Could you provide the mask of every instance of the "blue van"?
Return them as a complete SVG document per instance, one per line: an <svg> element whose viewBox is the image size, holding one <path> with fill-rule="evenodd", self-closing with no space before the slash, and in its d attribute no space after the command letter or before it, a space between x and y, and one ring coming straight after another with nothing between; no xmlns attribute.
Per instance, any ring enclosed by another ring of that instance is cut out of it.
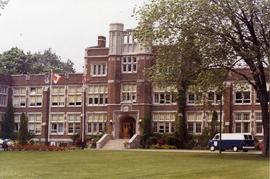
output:
<svg viewBox="0 0 270 179"><path fill-rule="evenodd" d="M246 152L250 149L255 149L255 144L253 136L249 133L222 133L222 140L221 149L224 150L232 150L235 152L239 151L237 150L242 150L245 152ZM213 151L220 148L219 147L220 143L219 134L216 134L213 138L213 139L208 141L208 144L210 151Z"/></svg>

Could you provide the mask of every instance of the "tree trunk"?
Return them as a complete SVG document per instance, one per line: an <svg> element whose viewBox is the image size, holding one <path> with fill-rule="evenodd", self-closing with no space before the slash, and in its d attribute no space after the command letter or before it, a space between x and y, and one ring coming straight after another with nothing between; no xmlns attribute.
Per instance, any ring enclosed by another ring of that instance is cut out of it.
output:
<svg viewBox="0 0 270 179"><path fill-rule="evenodd" d="M178 93L177 100L177 111L178 117L177 115L178 121L178 128L176 132L178 136L180 144L179 148L186 148L186 145L188 141L187 129L186 114L186 94L187 86L185 82L183 81L181 81L178 86L177 89Z"/></svg>
<svg viewBox="0 0 270 179"><path fill-rule="evenodd" d="M261 109L262 115L262 121L264 132L264 146L263 153L265 157L269 156L269 119L270 121L269 117L268 104L269 99L267 91L262 89L261 91L259 88L257 93L259 96Z"/></svg>

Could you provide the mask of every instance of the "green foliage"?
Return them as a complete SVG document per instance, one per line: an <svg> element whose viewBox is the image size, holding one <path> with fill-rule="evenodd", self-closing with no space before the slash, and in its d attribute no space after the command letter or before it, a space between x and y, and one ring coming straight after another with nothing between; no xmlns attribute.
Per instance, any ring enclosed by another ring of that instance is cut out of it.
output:
<svg viewBox="0 0 270 179"><path fill-rule="evenodd" d="M205 149L208 147L208 142L211 137L210 136L210 132L209 128L206 128L206 126L203 130L201 135L197 137L197 143L194 145L198 148Z"/></svg>
<svg viewBox="0 0 270 179"><path fill-rule="evenodd" d="M2 135L4 139L14 139L16 138L14 132L14 110L13 106L9 101L7 108L6 107L6 112L4 116L4 120L2 122Z"/></svg>
<svg viewBox="0 0 270 179"><path fill-rule="evenodd" d="M218 123L219 125L218 120L218 115L216 111L214 109L212 116L211 124L210 133L210 138L213 138L218 131L217 128Z"/></svg>
<svg viewBox="0 0 270 179"><path fill-rule="evenodd" d="M20 126L19 130L18 137L19 144L23 145L27 144L29 140L33 137L33 133L32 135L28 130L28 120L24 113L22 113L20 117Z"/></svg>
<svg viewBox="0 0 270 179"><path fill-rule="evenodd" d="M265 66L269 69L270 47L270 1L266 0L253 1L247 0L239 0L235 1L227 0L157 0L151 0L135 12L139 25L136 30L135 35L142 44L161 47L165 46L169 54L167 59L162 57L166 57L166 50L161 53L157 50L157 60L153 68L162 70L154 70L149 74L154 74L160 72L156 77L158 81L169 79L175 79L176 83L183 82L189 82L186 84L197 84L196 82L190 81L185 77L196 77L203 87L212 87L207 84L213 84L221 87L229 71L230 71L240 76L241 80L245 80L253 86L259 96L262 113L262 118L264 131L269 131L269 117L268 104L269 98L266 87L267 75L266 77ZM269 155L269 132L264 132L265 149L264 154ZM251 73L244 73L238 70L239 67L244 67L250 69ZM166 80L171 84L175 81ZM171 46L172 50L168 50ZM175 48L176 52L172 52Z"/></svg>
<svg viewBox="0 0 270 179"><path fill-rule="evenodd" d="M152 134L152 121L150 117L145 117L142 122L142 131L141 140L141 144L143 148L149 148L151 142L150 138Z"/></svg>
<svg viewBox="0 0 270 179"><path fill-rule="evenodd" d="M74 63L69 60L66 61L68 62L62 62L60 57L51 51L51 49L46 50L45 49L43 53L39 52L32 54L30 52L24 53L24 51L16 47L0 54L0 74L36 74L50 72L51 69L54 69L55 72L60 73L73 73L75 72L73 67Z"/></svg>

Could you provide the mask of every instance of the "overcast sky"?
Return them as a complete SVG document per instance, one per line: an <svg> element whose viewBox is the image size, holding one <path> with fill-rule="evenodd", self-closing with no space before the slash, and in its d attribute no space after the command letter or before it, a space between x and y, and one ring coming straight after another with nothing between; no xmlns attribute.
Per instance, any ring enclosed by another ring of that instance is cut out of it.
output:
<svg viewBox="0 0 270 179"><path fill-rule="evenodd" d="M125 28L134 28L137 23L134 17L131 17L134 7L137 7L147 0L11 0L4 10L1 10L0 23L0 53L16 46L22 49L26 52L28 51L35 52L50 48L65 61L69 58L69 59L75 63L75 68L77 72L82 72L84 57L84 49L87 47L96 45L98 35L104 35L108 38L109 24L113 22L119 22L124 23Z"/></svg>

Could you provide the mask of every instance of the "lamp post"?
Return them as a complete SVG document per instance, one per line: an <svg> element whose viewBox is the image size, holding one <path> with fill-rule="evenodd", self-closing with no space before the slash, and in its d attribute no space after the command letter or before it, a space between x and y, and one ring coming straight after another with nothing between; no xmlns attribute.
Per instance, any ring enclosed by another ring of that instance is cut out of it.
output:
<svg viewBox="0 0 270 179"><path fill-rule="evenodd" d="M219 94L221 94L220 101L220 123L219 124L220 132L219 137L220 135L219 140L219 154L223 153L222 152L222 92Z"/></svg>

